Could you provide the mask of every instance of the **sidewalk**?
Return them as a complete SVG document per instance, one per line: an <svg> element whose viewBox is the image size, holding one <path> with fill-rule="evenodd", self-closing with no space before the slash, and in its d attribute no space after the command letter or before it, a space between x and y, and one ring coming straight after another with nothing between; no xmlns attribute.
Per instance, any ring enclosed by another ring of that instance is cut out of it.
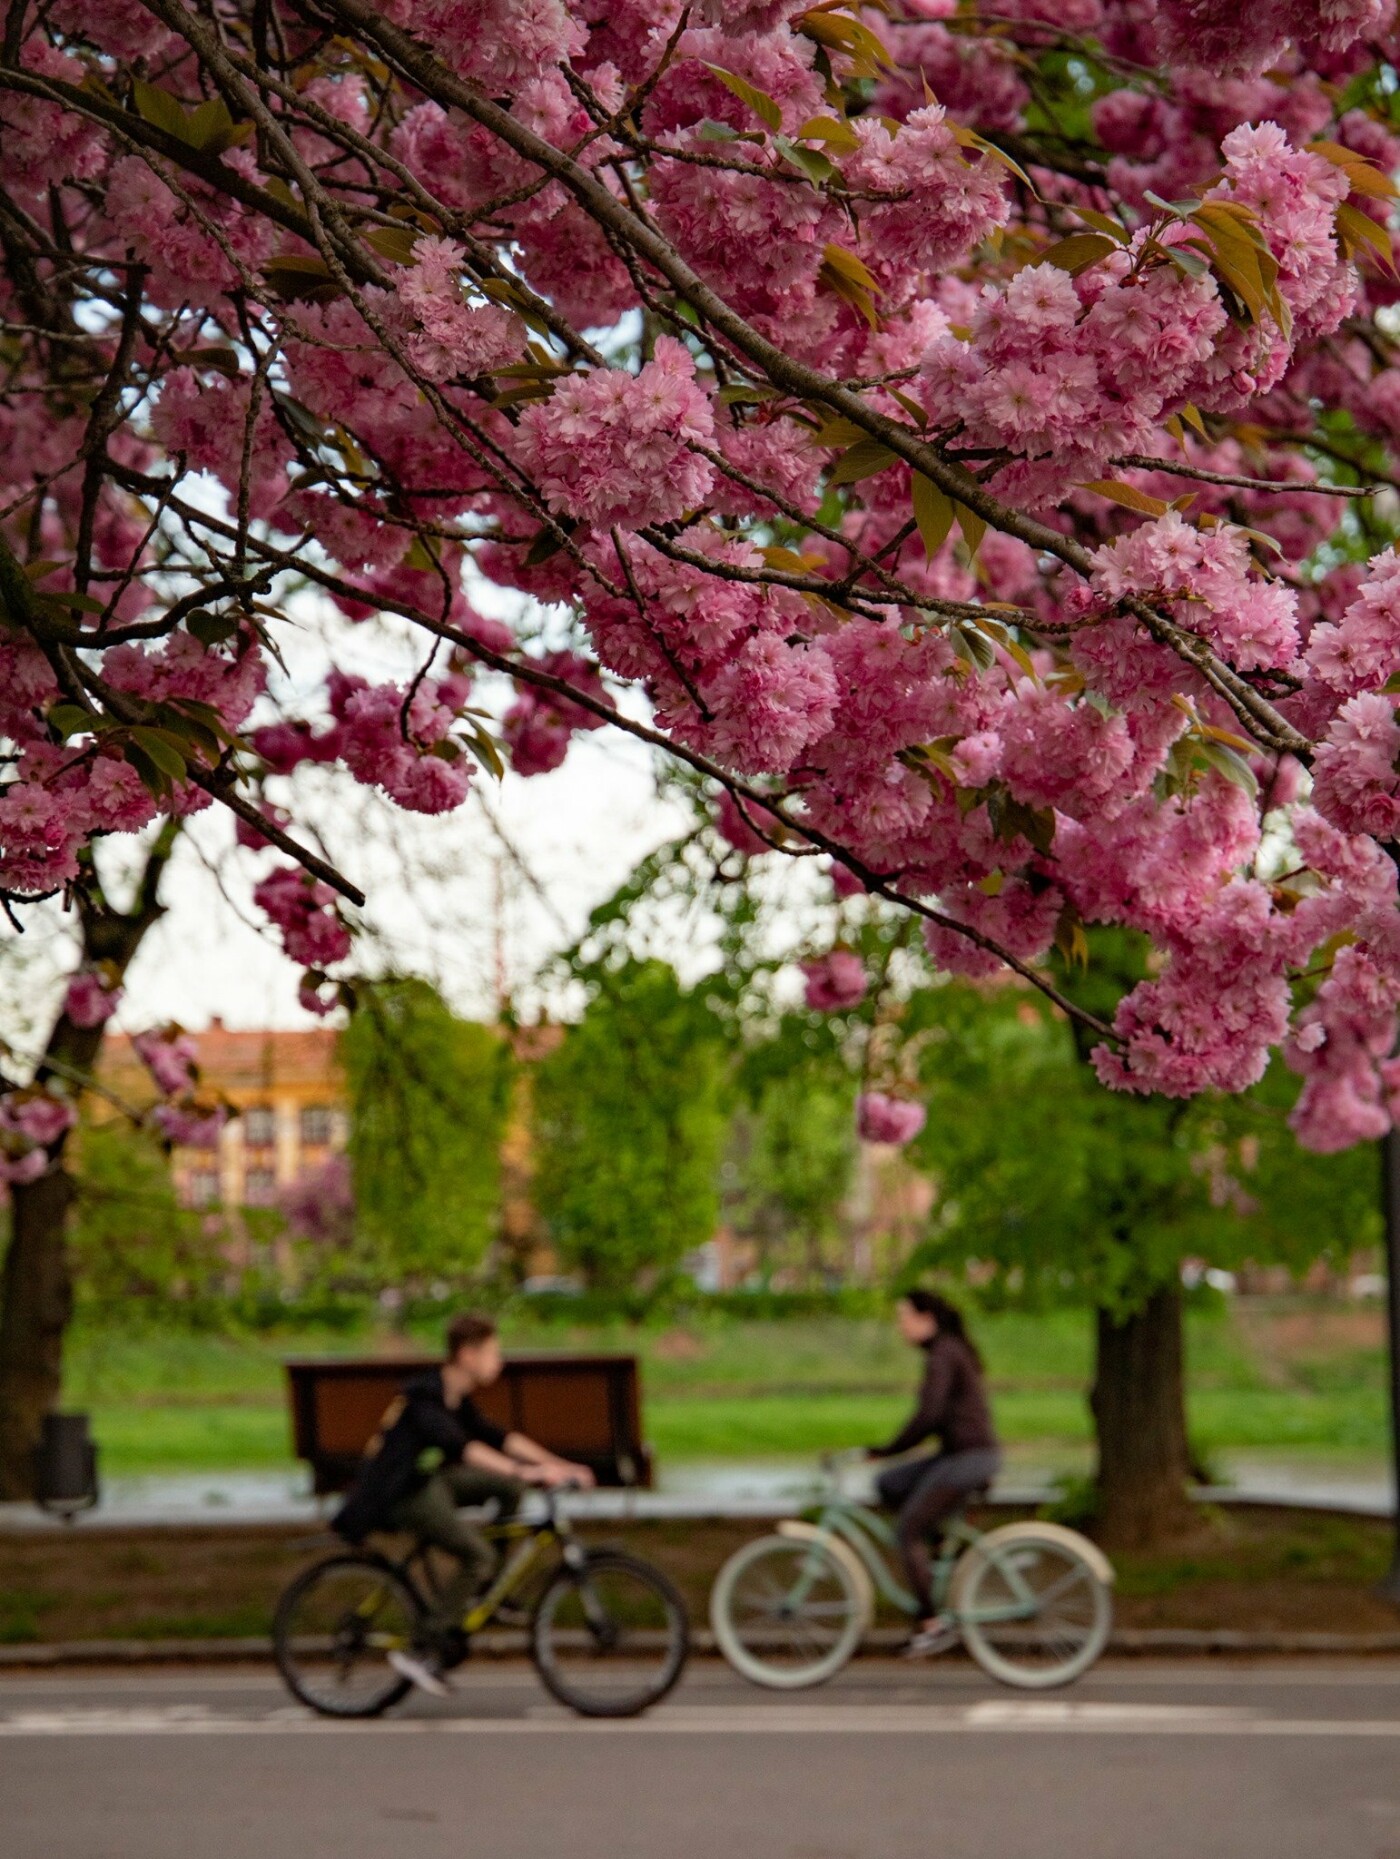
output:
<svg viewBox="0 0 1400 1859"><path fill-rule="evenodd" d="M70 1527L27 1504L0 1504L0 1534L72 1528L197 1527L303 1524L313 1530L324 1526L339 1500L309 1496L304 1469L105 1479L101 1504ZM810 1463L684 1462L664 1469L662 1487L654 1490L605 1490L575 1494L568 1499L571 1515L597 1521L774 1518L798 1514L813 1503L822 1486ZM1231 1484L1198 1488L1201 1501L1224 1505L1265 1505L1366 1517L1393 1515L1394 1501L1387 1480L1349 1471L1326 1477L1305 1461L1296 1469L1243 1456L1231 1469ZM1016 1471L993 1491L991 1503L1025 1510L1053 1501L1059 1493L1050 1482Z"/></svg>

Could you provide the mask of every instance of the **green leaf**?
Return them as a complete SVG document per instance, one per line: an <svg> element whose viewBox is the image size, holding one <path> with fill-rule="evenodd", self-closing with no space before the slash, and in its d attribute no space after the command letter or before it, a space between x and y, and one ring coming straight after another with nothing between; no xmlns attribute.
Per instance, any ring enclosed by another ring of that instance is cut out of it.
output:
<svg viewBox="0 0 1400 1859"><path fill-rule="evenodd" d="M785 160L801 172L816 185L822 185L831 179L836 172L834 165L821 151L802 147L783 135L774 135L774 145Z"/></svg>
<svg viewBox="0 0 1400 1859"><path fill-rule="evenodd" d="M220 644L234 636L238 631L238 623L233 617L213 613L204 609L197 609L186 615L185 624L188 631L207 648Z"/></svg>
<svg viewBox="0 0 1400 1859"><path fill-rule="evenodd" d="M530 567L537 566L550 559L563 545L563 539L558 529L545 527L539 531L525 557L525 566Z"/></svg>
<svg viewBox="0 0 1400 1859"><path fill-rule="evenodd" d="M951 499L931 480L918 471L912 474L912 504L914 517L927 555L931 560L946 542L954 519L954 507Z"/></svg>
<svg viewBox="0 0 1400 1859"><path fill-rule="evenodd" d="M1253 798L1258 793L1258 782L1253 772L1237 751L1220 742L1193 739L1191 747L1195 755Z"/></svg>
<svg viewBox="0 0 1400 1859"><path fill-rule="evenodd" d="M1114 241L1096 232L1071 234L1040 253L1036 262L1047 263L1076 277L1119 249Z"/></svg>
<svg viewBox="0 0 1400 1859"><path fill-rule="evenodd" d="M878 282L861 259L854 253L836 243L827 243L823 248L823 264L855 285L875 294L881 289Z"/></svg>
<svg viewBox="0 0 1400 1859"><path fill-rule="evenodd" d="M123 750L124 758L136 771L142 783L151 794L159 800L170 794L171 782L135 742L126 742Z"/></svg>
<svg viewBox="0 0 1400 1859"><path fill-rule="evenodd" d="M332 300L341 294L341 287L324 260L318 254L280 254L266 261L262 268L264 276L278 294L287 300L320 302Z"/></svg>
<svg viewBox="0 0 1400 1859"><path fill-rule="evenodd" d="M238 355L233 348L225 346L216 346L182 351L179 356L180 364L198 368L212 369L232 380L240 378L241 370Z"/></svg>
<svg viewBox="0 0 1400 1859"><path fill-rule="evenodd" d="M1120 245L1130 244L1130 235L1121 224L1108 215L1082 206L1075 206L1074 210L1079 217L1092 227Z"/></svg>
<svg viewBox="0 0 1400 1859"><path fill-rule="evenodd" d="M780 106L772 97L761 91L740 76L717 65L706 63L705 67L709 70L772 131L780 130L782 118Z"/></svg>
<svg viewBox="0 0 1400 1859"><path fill-rule="evenodd" d="M90 733L95 728L96 718L80 705L70 703L60 703L53 706L46 714L46 720L63 740L82 733Z"/></svg>
<svg viewBox="0 0 1400 1859"><path fill-rule="evenodd" d="M853 483L882 471L897 462L897 455L881 442L866 436L848 449L836 462L827 480L832 487Z"/></svg>
<svg viewBox="0 0 1400 1859"><path fill-rule="evenodd" d="M975 557L986 531L987 525L984 519L961 502L956 502L955 513L960 530L969 555Z"/></svg>
<svg viewBox="0 0 1400 1859"><path fill-rule="evenodd" d="M182 141L189 142L186 113L183 104L169 92L147 83L139 78L132 78L132 96L138 114L142 119Z"/></svg>
<svg viewBox="0 0 1400 1859"><path fill-rule="evenodd" d="M246 142L253 135L255 124L250 120L235 123L223 98L217 97L198 106L187 116L184 132L185 138L202 153L219 155L229 148Z"/></svg>
<svg viewBox="0 0 1400 1859"><path fill-rule="evenodd" d="M165 730L136 724L131 731L131 741L159 771L173 781L184 781L187 771L187 764L179 741Z"/></svg>
<svg viewBox="0 0 1400 1859"><path fill-rule="evenodd" d="M855 153L860 147L859 138L846 120L832 116L817 116L806 121L797 132L799 138L808 141L818 141L839 154Z"/></svg>
<svg viewBox="0 0 1400 1859"><path fill-rule="evenodd" d="M413 254L415 243L420 235L417 228L405 226L391 228L377 227L365 235L365 242L382 256L399 265L408 265L414 262Z"/></svg>
<svg viewBox="0 0 1400 1859"><path fill-rule="evenodd" d="M481 763L499 780L504 778L506 769L495 740L479 725L473 722L464 725L468 734L468 745Z"/></svg>
<svg viewBox="0 0 1400 1859"><path fill-rule="evenodd" d="M1080 487L1119 505L1144 515L1155 518L1163 516L1170 507L1167 503L1144 492L1125 482L1110 479L1102 480L1084 481Z"/></svg>

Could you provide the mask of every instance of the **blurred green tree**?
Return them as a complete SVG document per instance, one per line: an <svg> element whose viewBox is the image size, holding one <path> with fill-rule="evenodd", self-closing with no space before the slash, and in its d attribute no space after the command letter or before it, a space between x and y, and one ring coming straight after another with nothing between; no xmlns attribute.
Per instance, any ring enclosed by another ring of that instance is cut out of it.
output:
<svg viewBox="0 0 1400 1859"><path fill-rule="evenodd" d="M417 978L393 978L357 988L355 1008L341 1044L351 1103L350 1155L357 1241L363 1267L392 1278L461 1277L479 1267L495 1236L500 1197L499 1153L512 1063L508 1043L490 1028L457 1018L430 983Z"/></svg>
<svg viewBox="0 0 1400 1859"><path fill-rule="evenodd" d="M1026 989L950 983L915 995L909 1020L924 1033L921 1073L930 1119L911 1153L938 1180L939 1194L928 1237L909 1261L908 1271L976 1269L985 1296L1086 1304L1095 1311L1096 1357L1091 1401L1098 1446L1096 1504L1104 1537L1126 1544L1161 1540L1185 1527L1190 1464L1185 1406L1181 1266L1195 1256L1226 1268L1249 1261L1286 1264L1297 1271L1329 1255L1338 1262L1379 1237L1375 1157L1369 1146L1326 1158L1300 1151L1285 1121L1297 1084L1277 1062L1256 1089L1240 1098L1181 1101L1110 1094L1096 1082L1081 1031ZM1129 969L1140 953L1121 936L1116 948L1096 951L1096 963Z"/></svg>
<svg viewBox="0 0 1400 1859"><path fill-rule="evenodd" d="M219 1235L211 1222L177 1202L165 1148L149 1132L122 1119L83 1123L75 1147L75 1190L68 1235L70 1267L81 1302L115 1313L133 1299L155 1300L206 1295L220 1266Z"/></svg>
<svg viewBox="0 0 1400 1859"><path fill-rule="evenodd" d="M743 1100L734 1117L726 1166L725 1217L738 1234L754 1242L760 1276L767 1282L777 1270L815 1285L844 1275L848 1262L840 1251L857 1152L854 1118L854 1085L828 1026L813 1027L811 1015L784 1015L772 1036L746 1049L739 1065Z"/></svg>
<svg viewBox="0 0 1400 1859"><path fill-rule="evenodd" d="M537 1156L535 1195L561 1265L581 1274L590 1287L608 1290L644 1289L662 1282L683 1256L713 1237L719 1212L718 1174L728 1118L729 1056L720 1023L701 991L685 991L669 964L629 958L593 972L591 999L582 1019L539 1066L535 1089Z"/></svg>

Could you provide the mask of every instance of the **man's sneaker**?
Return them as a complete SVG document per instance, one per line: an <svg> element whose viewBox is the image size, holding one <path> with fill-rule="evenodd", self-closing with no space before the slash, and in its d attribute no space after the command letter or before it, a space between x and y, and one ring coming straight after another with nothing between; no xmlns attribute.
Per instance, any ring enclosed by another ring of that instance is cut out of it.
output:
<svg viewBox="0 0 1400 1859"><path fill-rule="evenodd" d="M435 1697L446 1698L451 1694L451 1686L431 1656L395 1649L388 1652L387 1659L392 1668L418 1688Z"/></svg>
<svg viewBox="0 0 1400 1859"><path fill-rule="evenodd" d="M960 1636L958 1627L944 1616L938 1616L932 1621L916 1630L902 1649L901 1656L908 1659L920 1659L937 1655L956 1644Z"/></svg>

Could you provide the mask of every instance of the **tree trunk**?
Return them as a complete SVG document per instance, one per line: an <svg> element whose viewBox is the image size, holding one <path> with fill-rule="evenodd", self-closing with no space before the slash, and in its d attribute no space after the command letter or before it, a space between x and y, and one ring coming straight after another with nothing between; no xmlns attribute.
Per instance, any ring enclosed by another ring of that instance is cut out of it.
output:
<svg viewBox="0 0 1400 1859"><path fill-rule="evenodd" d="M44 1416L56 1403L61 1381L62 1345L73 1302L65 1241L66 1220L73 1193L73 1179L60 1164L37 1181L11 1189L11 1238L0 1283L0 1482L0 1500L15 1500L33 1495L34 1458Z"/></svg>
<svg viewBox="0 0 1400 1859"><path fill-rule="evenodd" d="M1105 1310L1097 1311L1096 1368L1091 1400L1098 1444L1097 1509L1099 1532L1105 1541L1123 1547L1145 1547L1187 1532L1193 1518L1186 1490L1189 1468L1184 1399L1182 1296L1178 1285L1168 1285L1153 1292L1141 1309L1121 1321Z"/></svg>
<svg viewBox="0 0 1400 1859"><path fill-rule="evenodd" d="M11 1187L11 1235L0 1278L0 1501L33 1496L35 1461L44 1416L56 1406L61 1391L63 1339L72 1309L73 1293L66 1246L66 1226L76 1184L64 1164L66 1134L49 1146L49 1169L36 1181ZM94 873L79 900L84 963L108 962L120 981L146 933L162 913L156 894L179 827L169 821L154 843L129 913L116 910L105 901ZM78 1027L62 1012L50 1033L35 1081L57 1080L76 1090L93 1075L104 1027Z"/></svg>

